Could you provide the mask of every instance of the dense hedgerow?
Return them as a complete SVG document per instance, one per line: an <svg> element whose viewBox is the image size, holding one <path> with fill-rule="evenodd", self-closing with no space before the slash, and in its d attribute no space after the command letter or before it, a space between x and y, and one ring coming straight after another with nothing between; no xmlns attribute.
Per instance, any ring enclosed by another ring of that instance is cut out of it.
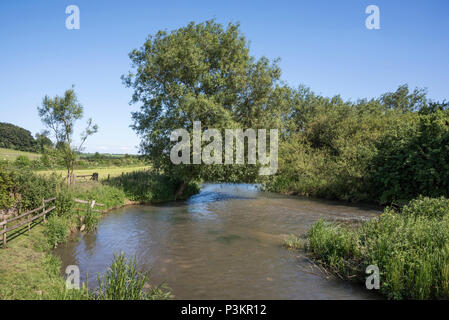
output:
<svg viewBox="0 0 449 320"><path fill-rule="evenodd" d="M53 174L47 177L43 177L36 174L29 170L12 170L4 165L0 165L0 209L15 207L23 211L33 209L41 205L43 199L53 198L60 189L63 182L59 177Z"/></svg>
<svg viewBox="0 0 449 320"><path fill-rule="evenodd" d="M358 279L363 282L366 276L365 269L368 265L378 265L380 272L380 291L390 299L402 299L406 298L417 299L449 299L449 200L444 198L435 199L422 197L412 201L399 212L388 209L379 217L354 228L343 227L336 224L322 221L315 223L309 232L306 247L310 254L332 272L348 279Z"/></svg>
<svg viewBox="0 0 449 320"><path fill-rule="evenodd" d="M363 201L378 202L382 204L394 203L403 204L420 195L434 197L449 196L449 116L448 103L435 103L428 100L423 90L416 89L410 93L407 86L400 86L396 92L388 93L377 99L353 102L343 101L340 97L326 98L315 94L308 89L302 88L292 93L291 111L287 111L285 125L280 136L279 149L279 169L276 175L267 179L266 188L271 191L298 194L307 196L352 201Z"/></svg>

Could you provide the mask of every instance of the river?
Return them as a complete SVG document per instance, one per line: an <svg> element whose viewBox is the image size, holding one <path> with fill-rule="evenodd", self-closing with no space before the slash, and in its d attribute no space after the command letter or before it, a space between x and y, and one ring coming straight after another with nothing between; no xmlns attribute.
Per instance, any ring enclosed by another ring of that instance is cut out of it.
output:
<svg viewBox="0 0 449 320"><path fill-rule="evenodd" d="M101 219L97 231L77 236L82 237L59 246L54 252L62 258L62 271L68 265L79 265L83 281L85 273L89 273L89 285L95 284L97 272L103 274L112 261L114 253L124 252L127 257L136 257L140 270L150 272L151 284L165 283L177 299L372 299L378 296L361 286L338 280L329 280L312 265L303 252L288 250L282 244L289 234L304 234L314 222L321 218L336 220L367 219L377 216L380 212L378 208L362 206L350 206L337 202L320 201L262 192L255 185L237 184L204 184L199 194L191 197L186 202L177 202L160 205L132 206L111 211Z"/></svg>

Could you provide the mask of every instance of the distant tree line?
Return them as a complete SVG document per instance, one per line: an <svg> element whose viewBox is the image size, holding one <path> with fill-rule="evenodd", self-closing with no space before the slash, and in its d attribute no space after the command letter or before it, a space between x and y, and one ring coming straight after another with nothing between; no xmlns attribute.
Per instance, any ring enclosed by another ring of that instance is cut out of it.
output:
<svg viewBox="0 0 449 320"><path fill-rule="evenodd" d="M36 134L36 138L33 137L30 131L10 123L0 123L0 147L22 151L33 152L39 152L43 150L44 146L52 146L53 144L51 140L47 137L46 132Z"/></svg>
<svg viewBox="0 0 449 320"><path fill-rule="evenodd" d="M33 152L42 152L45 147L52 147L53 143L48 137L48 133L46 132L37 133L35 139L31 134L31 132L25 129L10 123L0 122L0 148L14 149L15 150Z"/></svg>

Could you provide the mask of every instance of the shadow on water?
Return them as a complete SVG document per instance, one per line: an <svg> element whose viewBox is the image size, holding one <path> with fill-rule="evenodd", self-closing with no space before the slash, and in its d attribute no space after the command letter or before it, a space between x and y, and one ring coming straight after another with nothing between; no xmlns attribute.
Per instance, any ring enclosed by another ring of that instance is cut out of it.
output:
<svg viewBox="0 0 449 320"><path fill-rule="evenodd" d="M314 222L321 218L336 219L370 218L379 215L379 209L349 206L343 204L261 192L257 185L235 184L204 184L200 193L183 202L176 202L153 206L133 206L115 210L102 219L96 232L84 234L79 241L72 241L59 247L56 251L63 261L63 269L70 264L79 265L82 275L102 273L106 270L114 254L122 251L129 257L136 256L139 267L144 271L152 270L151 278L152 284L165 283L171 288L176 298L185 299L370 299L378 297L358 285L335 280L330 280L315 272L308 272L312 265L300 252L287 250L282 245L289 234L304 234Z"/></svg>

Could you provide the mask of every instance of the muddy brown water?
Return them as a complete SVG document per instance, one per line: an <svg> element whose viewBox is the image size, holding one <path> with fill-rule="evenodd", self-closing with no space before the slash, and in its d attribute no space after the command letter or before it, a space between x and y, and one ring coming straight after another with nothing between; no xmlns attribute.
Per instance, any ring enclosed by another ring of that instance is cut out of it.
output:
<svg viewBox="0 0 449 320"><path fill-rule="evenodd" d="M282 246L289 234L304 234L314 222L321 218L336 220L365 220L381 214L378 208L350 206L341 203L312 200L261 192L256 185L236 184L205 184L198 195L193 196L186 201L155 206L132 206L113 211L104 216L100 222L97 231L81 235L78 241L74 240L58 247L54 252L62 258L62 271L69 265L79 265L82 281L89 273L89 285L95 286L97 272L103 274L112 261L114 253L124 252L127 257L136 257L140 270L151 272L151 284L165 283L177 299L368 299L379 298L362 286L338 280L329 280L314 267L302 252L288 250Z"/></svg>

